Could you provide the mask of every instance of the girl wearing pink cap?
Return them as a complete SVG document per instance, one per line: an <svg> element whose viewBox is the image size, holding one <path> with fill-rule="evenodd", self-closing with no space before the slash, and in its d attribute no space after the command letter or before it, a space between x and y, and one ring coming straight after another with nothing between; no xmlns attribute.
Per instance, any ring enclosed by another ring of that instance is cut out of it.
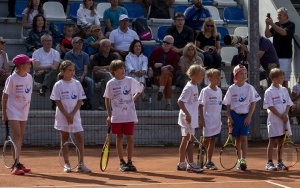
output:
<svg viewBox="0 0 300 188"><path fill-rule="evenodd" d="M8 121L11 126L12 134L12 138L17 148L17 163L12 169L11 173L15 175L22 175L30 171L30 169L25 167L24 165L19 162L21 150L21 147L25 131L26 123L28 116L31 99L32 89L33 85L33 81L32 77L29 73L32 59L27 56L23 54L19 54L13 58L13 62L16 68L14 72L7 78L3 92L2 99L2 118L4 122Z"/></svg>
<svg viewBox="0 0 300 188"><path fill-rule="evenodd" d="M239 156L237 168L242 170L246 170L247 166L245 159L247 154L248 142L247 137L250 131L251 118L255 109L256 103L258 101L261 99L254 87L246 82L247 78L247 70L245 66L240 64L235 67L233 71L234 79L234 84L229 87L222 103L227 106L228 126L229 130L232 130L232 136L235 137L237 150L238 150L238 158Z"/></svg>

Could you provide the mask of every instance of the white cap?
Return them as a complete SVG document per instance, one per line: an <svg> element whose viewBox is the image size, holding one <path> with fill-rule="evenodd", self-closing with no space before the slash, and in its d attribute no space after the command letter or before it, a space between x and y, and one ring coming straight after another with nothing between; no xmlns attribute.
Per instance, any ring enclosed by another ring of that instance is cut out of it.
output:
<svg viewBox="0 0 300 188"><path fill-rule="evenodd" d="M125 14L121 14L119 18L119 21L121 21L125 19L128 19L128 16Z"/></svg>

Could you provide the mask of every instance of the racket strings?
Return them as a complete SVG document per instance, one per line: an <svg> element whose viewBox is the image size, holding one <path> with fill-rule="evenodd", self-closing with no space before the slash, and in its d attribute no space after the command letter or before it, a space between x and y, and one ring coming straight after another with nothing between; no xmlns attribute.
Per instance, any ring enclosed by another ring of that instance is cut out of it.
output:
<svg viewBox="0 0 300 188"><path fill-rule="evenodd" d="M5 142L3 147L3 151L2 155L4 164L6 168L11 168L16 165L17 159L17 154L16 145L10 140L9 140Z"/></svg>
<svg viewBox="0 0 300 188"><path fill-rule="evenodd" d="M235 167L237 163L238 158L237 156L237 152L236 148L232 145L226 145L221 151L220 156L220 160L221 166L225 169L231 169Z"/></svg>

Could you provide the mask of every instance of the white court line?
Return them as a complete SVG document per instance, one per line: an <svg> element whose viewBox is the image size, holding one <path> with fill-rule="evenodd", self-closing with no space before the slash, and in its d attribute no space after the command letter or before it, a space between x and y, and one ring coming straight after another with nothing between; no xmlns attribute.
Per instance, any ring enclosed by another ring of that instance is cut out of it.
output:
<svg viewBox="0 0 300 188"><path fill-rule="evenodd" d="M280 184L270 181L266 181L267 183L275 185L280 187L287 188L292 188L281 184Z"/></svg>

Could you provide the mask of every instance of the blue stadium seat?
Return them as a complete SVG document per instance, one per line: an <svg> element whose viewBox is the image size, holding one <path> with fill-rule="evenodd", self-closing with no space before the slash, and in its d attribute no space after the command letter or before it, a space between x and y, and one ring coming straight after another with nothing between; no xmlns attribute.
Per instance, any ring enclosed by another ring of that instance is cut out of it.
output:
<svg viewBox="0 0 300 188"><path fill-rule="evenodd" d="M151 45L144 45L143 48L144 46L144 50L143 54L147 57L149 58L152 52L156 47L157 46Z"/></svg>
<svg viewBox="0 0 300 188"><path fill-rule="evenodd" d="M221 35L220 40L220 45L223 46L224 46L224 36L228 35L229 33L228 29L224 27L217 27L217 30L220 34Z"/></svg>
<svg viewBox="0 0 300 188"><path fill-rule="evenodd" d="M77 10L79 9L81 2L73 2L69 4L69 13L68 17L74 21L75 22L77 22Z"/></svg>
<svg viewBox="0 0 300 188"><path fill-rule="evenodd" d="M15 15L17 20L22 20L22 14L24 10L28 5L28 0L24 0L26 1L16 1L15 10Z"/></svg>
<svg viewBox="0 0 300 188"><path fill-rule="evenodd" d="M225 22L227 22L227 24L241 24L243 25L248 24L248 21L244 18L243 11L241 8L234 6L230 6L232 7L226 7L224 8L223 17Z"/></svg>
<svg viewBox="0 0 300 188"><path fill-rule="evenodd" d="M213 5L213 0L203 0L202 3L204 5ZM192 1L194 0L188 0L189 3L192 4ZM176 5L176 0L175 3Z"/></svg>
<svg viewBox="0 0 300 188"><path fill-rule="evenodd" d="M184 13L184 11L190 6L188 5L178 5L174 6L174 15L178 12Z"/></svg>
<svg viewBox="0 0 300 188"><path fill-rule="evenodd" d="M164 36L165 38L166 32L166 30L171 26L160 26L159 28L158 26L157 33L157 42L162 43Z"/></svg>
<svg viewBox="0 0 300 188"><path fill-rule="evenodd" d="M54 36L52 33L53 39L53 43L55 44L59 44L61 40L64 35L64 30L65 22L52 22L54 25L58 27L58 29L59 29L57 34L63 35L61 36Z"/></svg>
<svg viewBox="0 0 300 188"><path fill-rule="evenodd" d="M137 18L145 18L144 15L144 11L141 5L137 4L133 4L129 3L130 4L124 4L124 8L127 10L129 19L131 20Z"/></svg>

